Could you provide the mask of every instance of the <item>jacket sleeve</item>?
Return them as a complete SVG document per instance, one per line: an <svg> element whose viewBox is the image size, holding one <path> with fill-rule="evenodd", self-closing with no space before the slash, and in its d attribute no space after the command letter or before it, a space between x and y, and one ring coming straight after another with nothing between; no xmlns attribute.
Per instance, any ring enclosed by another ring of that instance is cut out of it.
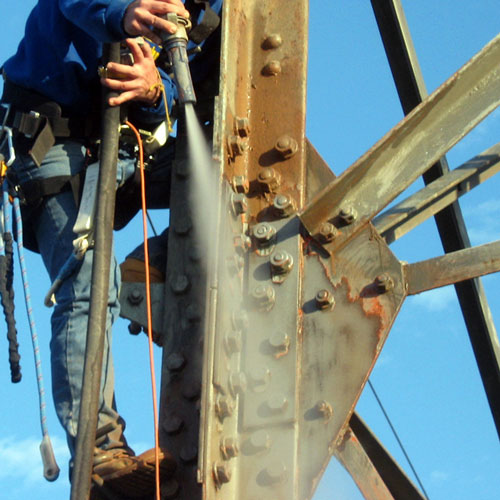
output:
<svg viewBox="0 0 500 500"><path fill-rule="evenodd" d="M98 41L103 42L114 42L123 40L128 37L123 28L123 19L126 10L133 0L58 0L60 10L67 19Z"/></svg>

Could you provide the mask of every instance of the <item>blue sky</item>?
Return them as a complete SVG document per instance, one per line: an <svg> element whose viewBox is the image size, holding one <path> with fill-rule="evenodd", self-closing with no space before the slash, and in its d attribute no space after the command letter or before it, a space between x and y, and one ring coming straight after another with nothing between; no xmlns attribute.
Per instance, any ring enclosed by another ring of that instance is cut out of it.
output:
<svg viewBox="0 0 500 500"><path fill-rule="evenodd" d="M432 500L495 500L500 490L500 448L453 288L448 287L407 299L379 359L371 378ZM337 175L342 172L403 117L368 0L339 0L327 2L311 0L308 108L307 128L309 138ZM43 306L43 298L49 285L38 256L28 255L28 271L42 352L48 397L49 428L61 470L61 479L50 485L42 477L38 448L40 437L36 388L28 327L26 323L21 288L17 287L17 317L22 359L23 381L17 385L10 384L6 340L0 340L0 377L2 381L0 413L0 498L18 500L35 493L38 500L60 500L70 497L67 479L65 438L53 411L50 396L48 343L50 311ZM428 90L432 91L498 33L499 0L418 0L402 0ZM115 328L114 341L118 406L127 421L127 436L138 452L152 445L151 398L148 379L146 339L129 336L126 322L120 320ZM493 179L462 199L461 204L473 244L479 244L497 239L500 227L497 179ZM433 221L428 221L391 247L400 260L414 262L441 254L442 250ZM452 169L497 142L500 128L500 114L498 110L449 153L448 158ZM4 21L0 60L4 61L15 49L23 31L24 21L34 1L1 2L0 15ZM404 467L406 463L371 393L366 389L358 405L358 411ZM314 500L357 500L361 497L341 470L331 463L315 495ZM116 236L117 257L122 260L142 237L141 225L137 221ZM497 275L483 279L494 318L500 316ZM155 213L154 218L157 229L167 225L167 213Z"/></svg>

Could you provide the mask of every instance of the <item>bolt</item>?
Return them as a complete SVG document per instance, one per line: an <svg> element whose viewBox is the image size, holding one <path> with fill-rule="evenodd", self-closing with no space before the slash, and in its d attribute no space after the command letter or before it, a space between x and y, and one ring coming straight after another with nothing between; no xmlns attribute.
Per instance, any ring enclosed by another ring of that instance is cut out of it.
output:
<svg viewBox="0 0 500 500"><path fill-rule="evenodd" d="M180 417L176 415L172 415L166 419L164 424L163 425L164 430L169 434L174 434L180 431L182 428L184 424L183 420Z"/></svg>
<svg viewBox="0 0 500 500"><path fill-rule="evenodd" d="M290 337L284 332L279 330L274 332L273 332L269 338L269 343L273 350L278 354L284 354L288 352L290 344Z"/></svg>
<svg viewBox="0 0 500 500"><path fill-rule="evenodd" d="M282 394L276 393L271 395L267 402L268 408L274 413L281 413L285 411L288 405L288 399Z"/></svg>
<svg viewBox="0 0 500 500"><path fill-rule="evenodd" d="M250 132L249 119L246 117L236 117L235 120L235 128L239 136L243 138L244 137L248 137Z"/></svg>
<svg viewBox="0 0 500 500"><path fill-rule="evenodd" d="M186 317L190 322L195 322L200 320L201 318L201 313L199 305L195 303L192 303L187 306L185 311Z"/></svg>
<svg viewBox="0 0 500 500"><path fill-rule="evenodd" d="M384 273L376 277L375 282L376 287L378 292L383 294L388 292L394 288L394 282L392 278L386 273Z"/></svg>
<svg viewBox="0 0 500 500"><path fill-rule="evenodd" d="M346 206L341 209L339 213L339 217L344 223L348 225L352 224L356 220L357 216L357 212L355 208L352 206Z"/></svg>
<svg viewBox="0 0 500 500"><path fill-rule="evenodd" d="M261 451L269 449L271 445L271 441L268 432L261 430L253 432L251 436L249 441L252 449L255 453Z"/></svg>
<svg viewBox="0 0 500 500"><path fill-rule="evenodd" d="M134 321L131 321L128 326L129 333L133 335L138 335L142 330L142 326L138 323Z"/></svg>
<svg viewBox="0 0 500 500"><path fill-rule="evenodd" d="M192 227L192 222L189 216L183 216L185 217L180 217L176 220L174 226L175 233L181 236L188 234Z"/></svg>
<svg viewBox="0 0 500 500"><path fill-rule="evenodd" d="M332 241L338 236L339 232L337 228L330 222L326 222L321 225L318 235L319 239L322 243L327 243Z"/></svg>
<svg viewBox="0 0 500 500"><path fill-rule="evenodd" d="M170 285L173 292L177 295L183 294L188 290L190 285L189 280L187 276L183 274L175 274L170 280Z"/></svg>
<svg viewBox="0 0 500 500"><path fill-rule="evenodd" d="M238 330L245 330L248 328L249 324L249 318L247 312L243 310L235 310L232 314L232 323L235 329Z"/></svg>
<svg viewBox="0 0 500 500"><path fill-rule="evenodd" d="M276 234L276 230L275 227L266 222L256 224L253 228L252 233L257 242L258 247L262 248L263 247L267 247L271 245Z"/></svg>
<svg viewBox="0 0 500 500"><path fill-rule="evenodd" d="M283 250L276 250L272 255L270 261L271 266L273 274L281 274L279 275L287 274L290 272L293 266L293 257L287 252Z"/></svg>
<svg viewBox="0 0 500 500"><path fill-rule="evenodd" d="M176 498L180 490L180 486L177 480L173 478L169 478L168 480L162 482L161 487L161 495L162 500L172 500Z"/></svg>
<svg viewBox="0 0 500 500"><path fill-rule="evenodd" d="M228 138L228 144L229 150L233 157L239 156L243 154L248 150L249 146L248 141L244 139L238 135L230 135Z"/></svg>
<svg viewBox="0 0 500 500"><path fill-rule="evenodd" d="M229 375L229 386L231 393L235 398L237 394L245 393L247 386L247 381L245 373L241 372L234 372Z"/></svg>
<svg viewBox="0 0 500 500"><path fill-rule="evenodd" d="M282 70L280 61L276 60L271 60L264 66L262 70L262 74L266 76L275 76L281 73Z"/></svg>
<svg viewBox="0 0 500 500"><path fill-rule="evenodd" d="M186 399L191 401L199 398L201 390L200 384L197 382L190 382L192 383L187 383L183 386L182 393L183 397Z"/></svg>
<svg viewBox="0 0 500 500"><path fill-rule="evenodd" d="M297 141L288 135L283 135L278 138L275 144L275 148L280 154L284 159L288 159L296 154L298 150L298 145Z"/></svg>
<svg viewBox="0 0 500 500"><path fill-rule="evenodd" d="M256 392L263 392L268 385L271 378L271 372L268 367L257 366L251 369L250 376L252 383L252 389Z"/></svg>
<svg viewBox="0 0 500 500"><path fill-rule="evenodd" d="M183 369L186 363L186 360L182 354L178 353L172 353L167 357L166 364L167 369L173 372L177 372Z"/></svg>
<svg viewBox="0 0 500 500"><path fill-rule="evenodd" d="M240 352L242 348L242 334L240 330L235 330L227 333L224 340L225 342L225 347L229 354Z"/></svg>
<svg viewBox="0 0 500 500"><path fill-rule="evenodd" d="M325 420L329 420L332 416L333 414L333 410L331 405L327 402L323 400L316 402L315 408L316 410Z"/></svg>
<svg viewBox="0 0 500 500"><path fill-rule="evenodd" d="M280 461L273 461L267 468L266 466L265 472L268 479L272 484L281 483L286 480L287 471L286 467L284 463Z"/></svg>
<svg viewBox="0 0 500 500"><path fill-rule="evenodd" d="M215 482L219 488L224 484L229 482L231 478L231 471L227 465L219 462L215 462L213 466L213 473Z"/></svg>
<svg viewBox="0 0 500 500"><path fill-rule="evenodd" d="M331 292L325 289L321 289L323 290L318 291L315 297L315 299L317 306L320 310L325 310L332 309L335 303L334 297Z"/></svg>
<svg viewBox="0 0 500 500"><path fill-rule="evenodd" d="M233 238L234 247L241 253L246 253L251 247L251 238L247 235L245 233L241 233Z"/></svg>
<svg viewBox="0 0 500 500"><path fill-rule="evenodd" d="M233 213L237 216L245 213L248 209L248 201L246 197L243 193L234 193L234 191L231 195L231 206Z"/></svg>
<svg viewBox="0 0 500 500"><path fill-rule="evenodd" d="M230 417L233 412L233 406L229 400L225 397L219 395L216 400L215 405L215 411L220 420L223 421L226 417Z"/></svg>
<svg viewBox="0 0 500 500"><path fill-rule="evenodd" d="M270 167L266 167L261 170L258 175L257 179L259 183L266 192L274 192L279 186L281 178L278 172L274 168Z"/></svg>
<svg viewBox="0 0 500 500"><path fill-rule="evenodd" d="M228 460L235 457L239 454L239 448L236 439L230 437L226 437L221 439L220 448L222 455L225 460Z"/></svg>
<svg viewBox="0 0 500 500"><path fill-rule="evenodd" d="M295 212L295 204L293 198L287 195L281 194L276 196L273 202L274 209L278 216L285 217L289 216Z"/></svg>
<svg viewBox="0 0 500 500"><path fill-rule="evenodd" d="M184 463L187 463L192 462L196 460L198 454L198 450L197 446L192 444L185 444L181 449L179 455L181 459Z"/></svg>
<svg viewBox="0 0 500 500"><path fill-rule="evenodd" d="M255 287L252 292L252 298L254 303L258 310L265 311L269 311L273 306L275 302L275 292L272 286L262 284Z"/></svg>
<svg viewBox="0 0 500 500"><path fill-rule="evenodd" d="M134 306L138 306L143 300L143 296L142 292L138 289L132 289L129 293L127 297L127 299L130 305Z"/></svg>
<svg viewBox="0 0 500 500"><path fill-rule="evenodd" d="M265 39L262 44L262 48L266 50L275 49L279 48L282 44L282 38L280 34L269 34Z"/></svg>
<svg viewBox="0 0 500 500"><path fill-rule="evenodd" d="M249 189L249 183L248 178L245 174L240 176L234 176L232 180L232 183L234 191L238 193L248 193Z"/></svg>

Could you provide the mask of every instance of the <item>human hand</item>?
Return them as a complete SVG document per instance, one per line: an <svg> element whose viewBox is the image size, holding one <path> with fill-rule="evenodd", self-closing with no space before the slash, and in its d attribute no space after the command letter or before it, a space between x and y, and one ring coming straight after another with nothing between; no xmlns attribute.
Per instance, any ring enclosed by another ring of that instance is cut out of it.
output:
<svg viewBox="0 0 500 500"><path fill-rule="evenodd" d="M170 12L174 12L183 17L188 18L190 17L189 13L185 8L181 0L136 0L130 4L126 10L123 23L125 32L132 36L142 35L148 38L156 44L161 44L162 41L159 36L154 33L152 29L159 29L171 33L175 33L178 27L174 24L160 17L165 15Z"/></svg>
<svg viewBox="0 0 500 500"><path fill-rule="evenodd" d="M161 92L161 81L158 73L150 46L147 42L138 43L137 39L127 39L126 42L133 56L134 64L130 65L111 62L107 64L106 69L105 76L101 77L101 84L107 87L120 92L118 96L109 99L109 106L117 106L129 101L139 101L143 102L147 105L153 105L159 97Z"/></svg>

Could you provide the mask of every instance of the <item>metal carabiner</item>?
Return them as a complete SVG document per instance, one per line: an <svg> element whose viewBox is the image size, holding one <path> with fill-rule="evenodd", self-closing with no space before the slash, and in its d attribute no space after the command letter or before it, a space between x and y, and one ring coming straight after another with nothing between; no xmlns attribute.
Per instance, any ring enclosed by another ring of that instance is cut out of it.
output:
<svg viewBox="0 0 500 500"><path fill-rule="evenodd" d="M0 129L0 139L4 134L5 136L0 144L0 150L4 147L6 141L7 143L7 147L9 156L5 163L7 167L10 167L16 159L15 151L13 145L13 133L12 128L7 126L6 123L11 110L11 104L0 103L0 105L7 110L4 116L3 122Z"/></svg>

